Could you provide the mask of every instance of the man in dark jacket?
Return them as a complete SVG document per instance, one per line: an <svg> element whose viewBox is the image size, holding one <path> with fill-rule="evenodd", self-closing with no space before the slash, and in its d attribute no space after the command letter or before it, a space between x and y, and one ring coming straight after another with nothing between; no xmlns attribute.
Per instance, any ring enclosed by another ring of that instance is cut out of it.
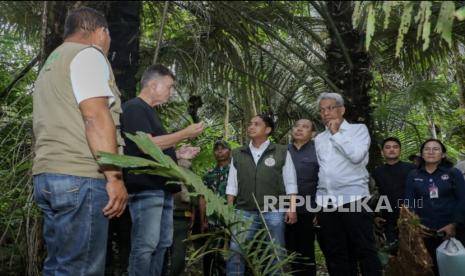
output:
<svg viewBox="0 0 465 276"><path fill-rule="evenodd" d="M372 175L379 190L379 196L386 196L393 211L394 212L388 212L384 210L375 218L375 222L379 227L384 226L384 231L388 245L398 239L397 220L399 216L399 204L404 198L406 178L409 172L415 168L413 164L401 161L400 162L401 145L400 141L394 137L385 138L382 144L382 154L386 163L380 166L375 169Z"/></svg>
<svg viewBox="0 0 465 276"><path fill-rule="evenodd" d="M305 276L312 276L316 275L314 242L315 242L315 230L313 224L315 214L310 212L309 207L315 207L314 201L318 179L318 170L319 168L314 144L311 140L313 131L313 123L307 119L301 119L296 121L292 130L292 144L287 145L296 170L299 200L305 200L305 204L297 208L298 218L297 223L286 225L286 231L285 235L286 241L286 249L297 253L305 259L296 261L293 265L292 270L294 275Z"/></svg>

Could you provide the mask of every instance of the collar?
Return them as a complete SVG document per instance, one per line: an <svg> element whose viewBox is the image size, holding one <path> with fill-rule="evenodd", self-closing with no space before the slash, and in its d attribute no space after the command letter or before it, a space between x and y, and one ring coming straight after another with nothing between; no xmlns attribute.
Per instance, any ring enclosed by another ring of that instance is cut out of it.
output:
<svg viewBox="0 0 465 276"><path fill-rule="evenodd" d="M384 165L388 166L392 166L390 167L395 166L396 166L403 163L402 162L400 159L395 163L393 164L384 163Z"/></svg>
<svg viewBox="0 0 465 276"><path fill-rule="evenodd" d="M221 167L217 165L215 168L217 170L223 170L229 168L230 164L227 164Z"/></svg>
<svg viewBox="0 0 465 276"><path fill-rule="evenodd" d="M439 165L436 170L432 173L431 173L432 176L433 175L439 172L448 172L448 168L444 166ZM427 172L425 166L423 165L419 170L429 175L431 174Z"/></svg>
<svg viewBox="0 0 465 276"><path fill-rule="evenodd" d="M296 149L298 148L293 144L295 143L291 143L291 146L294 150L299 151L303 150L304 149L311 144L312 144L312 142L314 141L310 140L308 142L302 145L300 149Z"/></svg>
<svg viewBox="0 0 465 276"><path fill-rule="evenodd" d="M340 127L341 128L339 129L344 131L349 129L350 125L345 119L344 119Z"/></svg>
<svg viewBox="0 0 465 276"><path fill-rule="evenodd" d="M255 148L257 147L253 146L252 141L249 142L249 147L252 151L252 149L260 151L264 150L270 145L270 141L268 140L267 140L258 147L260 148Z"/></svg>

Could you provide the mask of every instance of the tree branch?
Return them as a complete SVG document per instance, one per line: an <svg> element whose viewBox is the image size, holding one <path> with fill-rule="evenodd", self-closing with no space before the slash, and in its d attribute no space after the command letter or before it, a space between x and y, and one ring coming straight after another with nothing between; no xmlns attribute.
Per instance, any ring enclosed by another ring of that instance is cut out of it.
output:
<svg viewBox="0 0 465 276"><path fill-rule="evenodd" d="M169 3L169 1L165 1L165 3L163 13L162 20L159 31L158 35L158 39L156 49L153 60L153 64L156 64L160 48L163 37L163 33L165 24L166 22L167 14Z"/></svg>
<svg viewBox="0 0 465 276"><path fill-rule="evenodd" d="M0 94L0 98L7 98L11 91L18 82L35 66L39 59L39 55L36 55L21 71L13 80Z"/></svg>

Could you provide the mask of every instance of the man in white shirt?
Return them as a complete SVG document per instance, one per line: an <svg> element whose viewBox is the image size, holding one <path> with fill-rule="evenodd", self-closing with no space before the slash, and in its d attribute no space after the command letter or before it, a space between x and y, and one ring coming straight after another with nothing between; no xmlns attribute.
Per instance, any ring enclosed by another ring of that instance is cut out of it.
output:
<svg viewBox="0 0 465 276"><path fill-rule="evenodd" d="M235 203L235 209L244 216L244 220L253 220L250 228L240 233L236 233L236 237L232 238L230 248L231 254L227 262L227 275L243 275L245 267L244 260L239 256L240 248L236 240L244 240L241 236L245 234L245 240L251 240L259 229L263 227L260 216L261 211L274 243L284 248L284 237L285 223L292 224L297 221L297 216L294 208L297 185L296 173L291 156L286 146L272 143L267 139L274 129L274 122L270 117L263 115L257 115L251 119L248 128L248 135L251 140L249 145L233 150L226 190L229 205ZM281 210L274 212L263 212L266 203L265 196L277 197L287 195L291 196L291 208L285 212ZM258 202L258 208L254 200Z"/></svg>
<svg viewBox="0 0 465 276"><path fill-rule="evenodd" d="M320 114L326 130L318 135L315 140L317 156L320 167L316 198L319 205L324 207L323 211L318 215L318 221L321 227L320 238L328 269L331 276L338 275L344 276L349 275L357 275L357 269L352 258L356 257L363 275L371 276L381 275L381 265L374 245L373 226L373 215L363 208L346 210L351 206L355 206L369 196L368 182L369 176L366 166L368 162L368 151L370 144L370 138L367 127L363 124L349 124L343 117L345 110L343 98L338 93L322 93L318 99Z"/></svg>

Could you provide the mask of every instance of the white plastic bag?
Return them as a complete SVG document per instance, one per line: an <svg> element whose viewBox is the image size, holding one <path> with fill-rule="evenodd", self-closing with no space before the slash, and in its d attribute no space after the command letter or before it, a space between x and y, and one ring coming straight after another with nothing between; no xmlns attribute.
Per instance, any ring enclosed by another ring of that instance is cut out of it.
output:
<svg viewBox="0 0 465 276"><path fill-rule="evenodd" d="M454 276L465 275L465 249L461 242L454 238L450 238L452 239L444 241L436 250L438 266L439 272L441 276Z"/></svg>

